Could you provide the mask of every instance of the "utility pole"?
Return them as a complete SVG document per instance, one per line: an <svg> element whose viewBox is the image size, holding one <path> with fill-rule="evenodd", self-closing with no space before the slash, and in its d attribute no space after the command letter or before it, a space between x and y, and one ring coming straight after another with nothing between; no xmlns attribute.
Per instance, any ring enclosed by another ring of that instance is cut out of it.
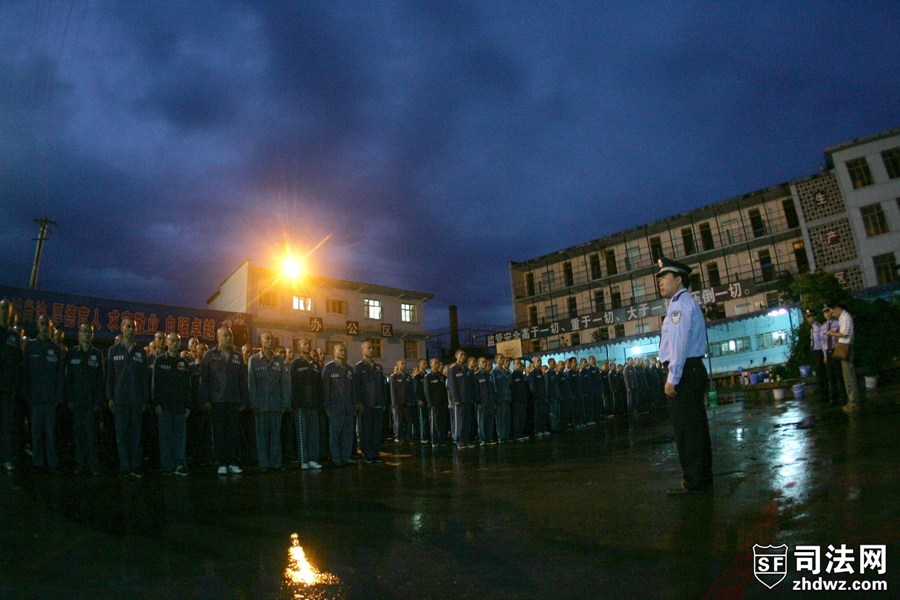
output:
<svg viewBox="0 0 900 600"><path fill-rule="evenodd" d="M29 288L33 289L36 287L42 252L43 244L47 236L50 232L50 226L55 226L56 222L45 217L33 220L40 225L38 237L34 239L37 243L33 267L29 284Z"/></svg>

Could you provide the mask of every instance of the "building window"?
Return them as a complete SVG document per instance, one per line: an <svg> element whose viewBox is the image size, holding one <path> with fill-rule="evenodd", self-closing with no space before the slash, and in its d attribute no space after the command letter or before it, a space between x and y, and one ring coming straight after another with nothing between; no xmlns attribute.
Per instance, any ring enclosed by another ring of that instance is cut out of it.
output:
<svg viewBox="0 0 900 600"><path fill-rule="evenodd" d="M872 258L876 276L877 284L882 285L888 284L898 280L897 265L895 258L894 253L879 255Z"/></svg>
<svg viewBox="0 0 900 600"><path fill-rule="evenodd" d="M347 303L345 300L329 298L326 301L326 313L328 314L347 315Z"/></svg>
<svg viewBox="0 0 900 600"><path fill-rule="evenodd" d="M698 271L693 271L689 277L689 283L688 285L689 289L696 291L702 289L702 285L701 276Z"/></svg>
<svg viewBox="0 0 900 600"><path fill-rule="evenodd" d="M750 340L749 336L718 342L709 343L709 353L712 358L726 355L730 355L745 352L751 350Z"/></svg>
<svg viewBox="0 0 900 600"><path fill-rule="evenodd" d="M547 269L542 275L543 284L543 288L540 290L542 293L552 291L555 280L555 274L553 269Z"/></svg>
<svg viewBox="0 0 900 600"><path fill-rule="evenodd" d="M605 256L607 271L608 275L613 275L617 274L616 257L614 248L605 250Z"/></svg>
<svg viewBox="0 0 900 600"><path fill-rule="evenodd" d="M625 337L625 328L624 324L614 324L614 338L620 338Z"/></svg>
<svg viewBox="0 0 900 600"><path fill-rule="evenodd" d="M378 320L382 320L382 308L380 300L368 299L364 299L364 314L365 318Z"/></svg>
<svg viewBox="0 0 900 600"><path fill-rule="evenodd" d="M529 306L528 309L529 317L528 322L529 320L529 326L533 327L538 325L537 306Z"/></svg>
<svg viewBox="0 0 900 600"><path fill-rule="evenodd" d="M797 266L797 272L800 274L804 274L809 272L809 264L804 242L798 241L793 243L793 247L795 259Z"/></svg>
<svg viewBox="0 0 900 600"><path fill-rule="evenodd" d="M530 272L526 274L526 296L535 296L535 282L533 273Z"/></svg>
<svg viewBox="0 0 900 600"><path fill-rule="evenodd" d="M590 255L589 261L590 265L591 277L592 280L597 279L601 277L601 270L599 254L594 254Z"/></svg>
<svg viewBox="0 0 900 600"><path fill-rule="evenodd" d="M304 311L312 311L312 299L307 297L293 296L292 301L292 306L293 310Z"/></svg>
<svg viewBox="0 0 900 600"><path fill-rule="evenodd" d="M595 311L601 312L605 310L604 290L595 290L594 295Z"/></svg>
<svg viewBox="0 0 900 600"><path fill-rule="evenodd" d="M558 307L554 304L548 304L545 309L545 319L548 321L554 321L558 319Z"/></svg>
<svg viewBox="0 0 900 600"><path fill-rule="evenodd" d="M701 240L701 245L704 251L708 251L714 249L714 243L712 231L708 222L700 223L698 227Z"/></svg>
<svg viewBox="0 0 900 600"><path fill-rule="evenodd" d="M759 210L757 209L753 209L749 211L749 217L754 238L758 238L766 234L766 228L763 219Z"/></svg>
<svg viewBox="0 0 900 600"><path fill-rule="evenodd" d="M381 338L371 338L367 340L371 345L374 351L374 358L382 358L382 342Z"/></svg>
<svg viewBox="0 0 900 600"><path fill-rule="evenodd" d="M403 344L404 348L404 358L408 360L417 360L419 356L418 353L418 342L410 340L404 340Z"/></svg>
<svg viewBox="0 0 900 600"><path fill-rule="evenodd" d="M690 227L681 229L681 234L683 245L685 255L690 255L696 253L696 248L694 242L694 237L692 229Z"/></svg>
<svg viewBox="0 0 900 600"><path fill-rule="evenodd" d="M892 179L900 177L900 147L887 150L881 152L882 159L884 163L888 176Z"/></svg>
<svg viewBox="0 0 900 600"><path fill-rule="evenodd" d="M866 231L867 237L872 237L883 234L888 232L888 228L886 219L880 203L875 203L860 208L860 211Z"/></svg>
<svg viewBox="0 0 900 600"><path fill-rule="evenodd" d="M707 264L707 274L710 287L716 287L721 285L721 280L718 266L717 262L712 262Z"/></svg>
<svg viewBox="0 0 900 600"><path fill-rule="evenodd" d="M573 270L571 262L568 261L563 264L565 286L570 287L574 285L574 277Z"/></svg>
<svg viewBox="0 0 900 600"><path fill-rule="evenodd" d="M793 200L787 199L782 202L782 206L785 214L786 224L789 229L798 228L800 224L798 216Z"/></svg>
<svg viewBox="0 0 900 600"><path fill-rule="evenodd" d="M781 331L769 332L756 335L756 350L762 350L779 346L784 346L787 342L787 331Z"/></svg>
<svg viewBox="0 0 900 600"><path fill-rule="evenodd" d="M570 346L578 346L581 344L580 337L580 333L574 332L576 333L571 333L570 338Z"/></svg>
<svg viewBox="0 0 900 600"><path fill-rule="evenodd" d="M636 246L626 247L626 270L629 271L639 268L640 260L640 248Z"/></svg>
<svg viewBox="0 0 900 600"><path fill-rule="evenodd" d="M656 261L663 255L661 239L658 235L654 237L650 238L649 242L650 246L652 260Z"/></svg>
<svg viewBox="0 0 900 600"><path fill-rule="evenodd" d="M763 281L768 282L775 280L775 268L772 262L769 250L764 250L758 251L758 258Z"/></svg>
<svg viewBox="0 0 900 600"><path fill-rule="evenodd" d="M621 291L619 286L611 286L611 309L617 309L622 307L622 300Z"/></svg>
<svg viewBox="0 0 900 600"><path fill-rule="evenodd" d="M856 159L845 162L854 189L858 189L873 184L873 180L872 175L865 157Z"/></svg>
<svg viewBox="0 0 900 600"><path fill-rule="evenodd" d="M577 300L575 296L570 296L567 301L568 303L568 314L569 318L574 318L578 316L577 304Z"/></svg>
<svg viewBox="0 0 900 600"><path fill-rule="evenodd" d="M405 323L417 323L417 313L415 304L401 303L401 321Z"/></svg>
<svg viewBox="0 0 900 600"><path fill-rule="evenodd" d="M270 308L277 307L277 296L275 292L269 291L265 291L260 293L259 298L259 308Z"/></svg>
<svg viewBox="0 0 900 600"><path fill-rule="evenodd" d="M644 282L634 282L632 285L632 304L638 304L646 301L646 286Z"/></svg>
<svg viewBox="0 0 900 600"><path fill-rule="evenodd" d="M609 339L609 327L600 327L596 329L592 337L594 341L603 341Z"/></svg>

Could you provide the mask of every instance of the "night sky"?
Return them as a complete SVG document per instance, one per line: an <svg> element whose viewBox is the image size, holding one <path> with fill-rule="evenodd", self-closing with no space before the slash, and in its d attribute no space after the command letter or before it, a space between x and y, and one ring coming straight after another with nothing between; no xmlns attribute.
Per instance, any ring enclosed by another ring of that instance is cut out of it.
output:
<svg viewBox="0 0 900 600"><path fill-rule="evenodd" d="M426 308L429 328L447 326L447 305L458 304L461 323L512 324L508 265L671 215L817 172L825 147L900 125L900 4L895 1L821 2L391 2L127 2L0 1L0 284L27 286L40 216L58 222L45 246L38 288L61 292L199 307L245 258L261 266L274 266L282 239L301 255L328 238L309 258L312 273L434 293Z"/></svg>

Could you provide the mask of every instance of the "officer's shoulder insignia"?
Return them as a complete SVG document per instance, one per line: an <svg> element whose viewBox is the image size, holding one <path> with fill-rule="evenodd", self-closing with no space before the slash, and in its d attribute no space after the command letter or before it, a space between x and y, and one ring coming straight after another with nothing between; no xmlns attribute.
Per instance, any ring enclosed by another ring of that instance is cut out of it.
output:
<svg viewBox="0 0 900 600"><path fill-rule="evenodd" d="M683 312L679 310L677 311L673 311L671 316L672 318L672 323L677 325L680 321L682 313Z"/></svg>

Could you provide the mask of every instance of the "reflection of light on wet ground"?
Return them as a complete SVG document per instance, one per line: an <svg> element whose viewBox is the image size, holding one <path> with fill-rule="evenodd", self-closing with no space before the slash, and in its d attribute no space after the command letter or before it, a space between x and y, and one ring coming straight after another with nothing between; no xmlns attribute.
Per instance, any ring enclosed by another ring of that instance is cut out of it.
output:
<svg viewBox="0 0 900 600"><path fill-rule="evenodd" d="M299 541L298 534L294 533L291 536L291 545L288 550L288 566L285 571L284 586L292 591L294 600L337 598L343 597L338 586L341 580L333 574L320 572L309 562Z"/></svg>

